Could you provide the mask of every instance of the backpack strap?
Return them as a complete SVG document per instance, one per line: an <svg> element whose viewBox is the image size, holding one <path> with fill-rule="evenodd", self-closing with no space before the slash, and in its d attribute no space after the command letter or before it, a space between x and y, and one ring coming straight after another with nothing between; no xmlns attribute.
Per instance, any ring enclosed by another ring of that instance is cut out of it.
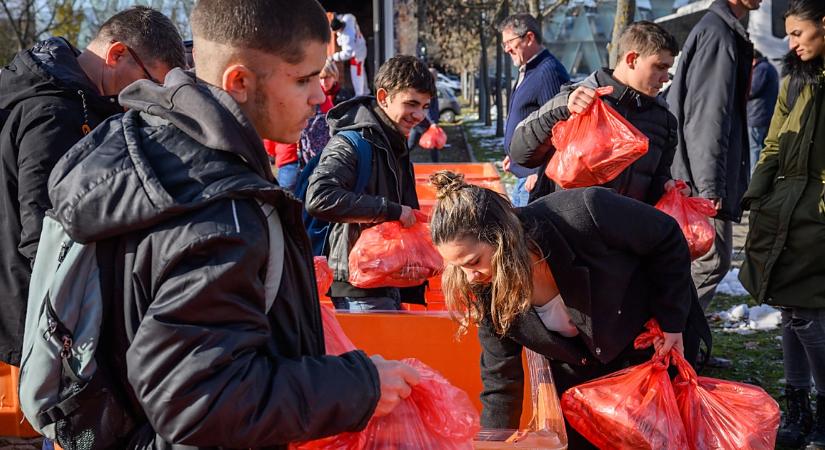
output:
<svg viewBox="0 0 825 450"><path fill-rule="evenodd" d="M344 130L337 134L346 139L355 149L357 157L357 176L354 193L361 194L365 191L372 173L372 145L358 132L354 130Z"/></svg>
<svg viewBox="0 0 825 450"><path fill-rule="evenodd" d="M269 234L269 254L265 283L265 289L266 311L268 313L273 305L279 289L283 273L284 255L284 235L282 226L278 212L272 205L258 201L259 205L267 220L267 226Z"/></svg>

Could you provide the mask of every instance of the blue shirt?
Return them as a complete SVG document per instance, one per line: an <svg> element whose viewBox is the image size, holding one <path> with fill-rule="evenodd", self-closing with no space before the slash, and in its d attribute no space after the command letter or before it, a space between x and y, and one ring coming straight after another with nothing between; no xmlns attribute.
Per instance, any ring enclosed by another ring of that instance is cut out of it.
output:
<svg viewBox="0 0 825 450"><path fill-rule="evenodd" d="M512 93L505 128L504 146L506 152L509 156L509 147L516 126L524 119L558 94L562 85L570 81L569 74L561 63L546 49L542 49L533 59L526 63L523 78ZM517 178L523 178L537 171L534 169L528 169L511 162L510 170Z"/></svg>

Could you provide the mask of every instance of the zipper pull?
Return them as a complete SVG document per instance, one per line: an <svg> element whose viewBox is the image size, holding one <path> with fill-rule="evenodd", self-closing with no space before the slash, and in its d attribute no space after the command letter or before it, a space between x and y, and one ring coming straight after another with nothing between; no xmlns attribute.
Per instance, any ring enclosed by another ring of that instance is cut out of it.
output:
<svg viewBox="0 0 825 450"><path fill-rule="evenodd" d="M70 243L68 242L63 242L59 253L58 256L58 263L62 263L64 260L67 254L70 247Z"/></svg>

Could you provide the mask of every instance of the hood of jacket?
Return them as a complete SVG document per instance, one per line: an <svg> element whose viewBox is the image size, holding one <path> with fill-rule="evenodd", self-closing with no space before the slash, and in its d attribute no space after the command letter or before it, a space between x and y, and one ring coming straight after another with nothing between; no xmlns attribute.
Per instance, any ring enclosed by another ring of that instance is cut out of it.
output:
<svg viewBox="0 0 825 450"><path fill-rule="evenodd" d="M332 135L345 130L353 130L370 129L380 134L384 134L381 123L372 108L376 103L375 97L371 96L358 96L337 105L330 110L327 115L327 121Z"/></svg>
<svg viewBox="0 0 825 450"><path fill-rule="evenodd" d="M19 52L0 74L0 108L11 109L21 101L40 96L68 96L82 100L89 106L116 109L120 108L112 97L102 97L80 66L76 58L81 53L63 38L56 37L47 39L36 44L30 49Z"/></svg>
<svg viewBox="0 0 825 450"><path fill-rule="evenodd" d="M713 12L719 16L724 21L726 25L737 33L741 37L747 41L749 37L746 29L742 22L738 19L736 17L731 10L727 0L716 0L709 6L708 10Z"/></svg>
<svg viewBox="0 0 825 450"><path fill-rule="evenodd" d="M793 78L799 78L806 84L815 84L822 80L825 75L825 61L822 57L809 61L802 61L794 51L789 51L783 58L783 64L782 77L790 75Z"/></svg>
<svg viewBox="0 0 825 450"><path fill-rule="evenodd" d="M49 179L49 195L54 206L50 214L60 221L69 235L79 242L94 241L152 226L176 215L201 207L206 203L223 197L257 197L274 205L290 197L277 187L261 140L234 100L223 91L195 79L192 74L176 69L168 74L164 87L148 81L137 81L121 93L120 101L129 111L104 123L78 143L58 162Z"/></svg>
<svg viewBox="0 0 825 450"><path fill-rule="evenodd" d="M665 99L660 96L652 97L638 91L622 83L614 78L612 69L603 68L596 71L579 83L579 85L595 89L599 87L609 86L613 86L613 92L605 96L614 100L616 104L623 104L634 105L639 108L653 104L658 105L668 110L668 105Z"/></svg>

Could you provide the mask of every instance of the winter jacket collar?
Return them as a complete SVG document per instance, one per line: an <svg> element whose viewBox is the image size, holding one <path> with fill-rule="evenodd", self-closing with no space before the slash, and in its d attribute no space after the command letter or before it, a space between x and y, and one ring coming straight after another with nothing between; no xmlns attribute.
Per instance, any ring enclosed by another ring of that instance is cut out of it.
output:
<svg viewBox="0 0 825 450"><path fill-rule="evenodd" d="M620 82L613 77L613 70L605 68L601 68L580 83L580 85L595 89L599 87L612 86L613 92L605 96L612 99L616 104L625 105L629 105L635 108L648 108L654 105L658 105L668 110L667 102L660 96L652 97L642 93Z"/></svg>
<svg viewBox="0 0 825 450"><path fill-rule="evenodd" d="M783 57L783 76L790 76L794 78L798 78L802 80L804 84L815 84L821 82L825 76L825 62L822 57L811 61L802 61L795 52L791 51Z"/></svg>
<svg viewBox="0 0 825 450"><path fill-rule="evenodd" d="M267 155L260 137L249 120L241 110L239 105L223 90L196 79L193 73L178 68L168 72L164 85L160 86L148 80L140 80L130 85L120 93L120 101L123 106L159 117L171 123L197 142L209 148L239 154L258 175L269 181L274 181Z"/></svg>
<svg viewBox="0 0 825 450"><path fill-rule="evenodd" d="M393 150L396 155L403 155L409 152L408 151L405 139L396 126L381 108L375 103L373 110L378 118L392 150Z"/></svg>
<svg viewBox="0 0 825 450"><path fill-rule="evenodd" d="M742 22L738 19L736 17L731 10L727 0L715 0L708 9L718 15L730 29L734 30L742 39L749 41L749 36Z"/></svg>
<svg viewBox="0 0 825 450"><path fill-rule="evenodd" d="M37 43L30 49L18 53L7 67L0 73L0 108L11 109L20 102L37 96L70 96L82 101L84 109L91 109L111 114L123 111L114 97L101 96L78 63L77 58L81 53L63 38L55 37Z"/></svg>

